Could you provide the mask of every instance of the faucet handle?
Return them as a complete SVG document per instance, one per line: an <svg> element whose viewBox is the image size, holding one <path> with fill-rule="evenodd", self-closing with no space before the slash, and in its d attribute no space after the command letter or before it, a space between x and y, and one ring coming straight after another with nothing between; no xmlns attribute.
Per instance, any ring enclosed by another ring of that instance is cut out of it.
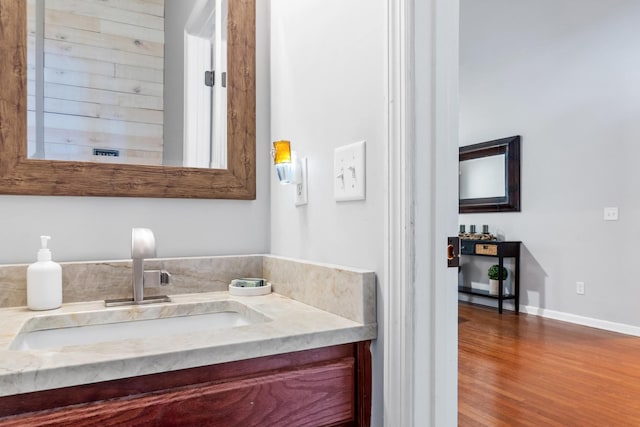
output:
<svg viewBox="0 0 640 427"><path fill-rule="evenodd" d="M147 228L132 228L132 259L139 259L152 258L156 257L156 244L153 232Z"/></svg>
<svg viewBox="0 0 640 427"><path fill-rule="evenodd" d="M146 288L165 286L170 284L171 280L171 275L169 272L162 270L148 270L144 272L143 286Z"/></svg>

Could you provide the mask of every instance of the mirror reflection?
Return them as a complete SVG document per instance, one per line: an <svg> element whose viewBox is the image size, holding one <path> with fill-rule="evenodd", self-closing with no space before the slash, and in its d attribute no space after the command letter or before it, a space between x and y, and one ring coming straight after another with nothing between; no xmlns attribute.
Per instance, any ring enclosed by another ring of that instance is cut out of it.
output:
<svg viewBox="0 0 640 427"><path fill-rule="evenodd" d="M467 199L497 197L505 197L505 155L503 155L490 156L482 158L468 160L460 162L460 176L459 183L460 199Z"/></svg>
<svg viewBox="0 0 640 427"><path fill-rule="evenodd" d="M28 157L32 159L62 160L225 169L227 154L227 104L226 81L227 53L226 0L28 0Z"/></svg>

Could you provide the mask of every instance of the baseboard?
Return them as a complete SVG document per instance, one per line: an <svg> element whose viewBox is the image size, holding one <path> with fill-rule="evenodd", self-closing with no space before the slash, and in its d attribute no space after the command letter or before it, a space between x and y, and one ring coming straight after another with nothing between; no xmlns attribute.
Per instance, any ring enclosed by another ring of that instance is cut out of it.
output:
<svg viewBox="0 0 640 427"><path fill-rule="evenodd" d="M636 336L640 336L640 327L592 318L551 310L530 306L521 306L521 311L525 313L576 324L628 335Z"/></svg>
<svg viewBox="0 0 640 427"><path fill-rule="evenodd" d="M573 314L531 306L520 305L520 311L523 313L585 326L633 336L640 336L640 327L581 316ZM477 303L497 308L497 301L477 298L469 295L459 295L459 301L463 301ZM514 307L513 303L509 301L504 301L503 309L513 311Z"/></svg>

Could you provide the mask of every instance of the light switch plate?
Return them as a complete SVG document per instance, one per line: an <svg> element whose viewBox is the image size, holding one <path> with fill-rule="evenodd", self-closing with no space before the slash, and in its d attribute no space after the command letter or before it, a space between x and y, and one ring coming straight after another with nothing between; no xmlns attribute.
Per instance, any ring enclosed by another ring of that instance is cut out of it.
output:
<svg viewBox="0 0 640 427"><path fill-rule="evenodd" d="M307 157L300 159L298 166L300 168L295 185L295 205L298 206L308 205L308 183L307 164Z"/></svg>
<svg viewBox="0 0 640 427"><path fill-rule="evenodd" d="M334 196L337 201L347 201L366 200L366 195L365 191L366 185L366 160L365 141L361 141L352 144L336 148L334 154Z"/></svg>

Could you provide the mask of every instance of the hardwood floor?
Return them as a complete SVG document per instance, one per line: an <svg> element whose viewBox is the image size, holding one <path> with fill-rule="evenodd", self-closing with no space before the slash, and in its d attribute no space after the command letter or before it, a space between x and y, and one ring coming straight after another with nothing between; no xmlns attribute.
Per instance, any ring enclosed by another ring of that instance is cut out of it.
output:
<svg viewBox="0 0 640 427"><path fill-rule="evenodd" d="M497 311L460 302L459 309L459 426L599 426L640 426L640 338L624 335L523 314L518 316L509 311L500 316Z"/></svg>

